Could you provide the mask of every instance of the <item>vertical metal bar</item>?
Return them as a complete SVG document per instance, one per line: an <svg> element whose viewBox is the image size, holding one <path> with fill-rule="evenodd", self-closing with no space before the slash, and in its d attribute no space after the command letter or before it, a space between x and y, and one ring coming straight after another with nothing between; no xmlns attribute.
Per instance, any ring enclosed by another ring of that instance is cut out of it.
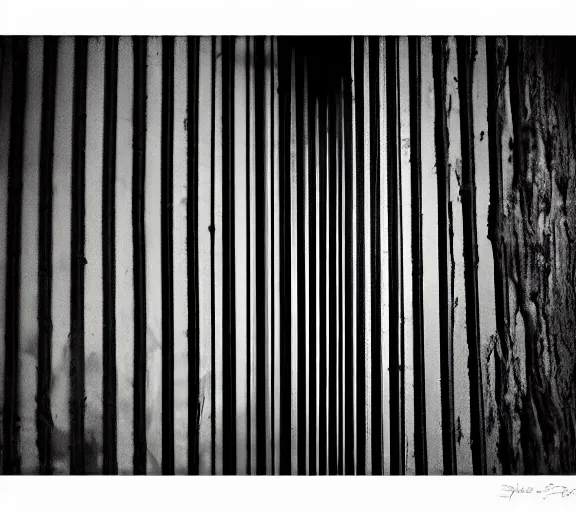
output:
<svg viewBox="0 0 576 512"><path fill-rule="evenodd" d="M200 416L201 412L200 391L200 311L198 248L198 146L199 62L199 37L188 37L188 88L187 93L188 115L188 158L187 162L188 190L187 213L188 299L188 411L188 474L193 475L199 475Z"/></svg>
<svg viewBox="0 0 576 512"><path fill-rule="evenodd" d="M357 433L357 474L363 476L366 472L366 402L365 377L366 373L365 364L365 266L364 255L365 251L364 234L364 146L365 142L364 123L364 89L363 80L365 71L364 66L364 42L362 37L354 37L354 73L356 136L356 207L357 213L356 222L357 262L356 260L357 304L357 332L356 336L357 352L357 365L356 380L357 388L356 411Z"/></svg>
<svg viewBox="0 0 576 512"><path fill-rule="evenodd" d="M410 121L410 146L412 214L412 256L413 266L412 281L413 293L414 387L415 413L415 438L414 443L417 475L426 475L428 470L427 453L426 422L426 399L425 376L423 291L422 209L422 169L421 146L421 84L420 61L420 37L410 37L409 42Z"/></svg>
<svg viewBox="0 0 576 512"><path fill-rule="evenodd" d="M354 326L352 309L354 308L355 300L353 293L353 276L354 272L353 251L354 238L353 233L353 160L354 156L353 152L352 99L352 79L351 70L344 77L343 87L344 115L344 131L343 135L344 153L345 207L345 289L345 295L344 299L346 318L344 337L344 369L345 375L344 380L345 408L344 412L345 420L345 450L344 475L354 475L354 455L355 451L354 444L354 400L353 396L354 390L353 378L354 356L353 347L354 337L353 330ZM349 39L349 50L345 58L351 60L352 38Z"/></svg>
<svg viewBox="0 0 576 512"><path fill-rule="evenodd" d="M276 184L273 177L278 173L275 165L276 161L273 148L278 145L274 137L276 126L274 113L277 99L276 70L278 59L278 38L272 37L270 43L270 146L271 150L270 161L270 175L271 217L272 221L271 224L272 254L271 261L272 287L271 293L272 307L271 317L272 333L271 350L270 359L272 363L272 369L270 378L271 382L271 403L270 408L272 412L272 424L270 440L272 456L272 474L276 474L276 370L276 327L277 319L279 314L276 310L276 300L277 292L275 279L277 270L274 263L277 256L274 252L278 235L277 230L275 230L276 222L276 210L274 202L276 195L276 190L279 186L279 179Z"/></svg>
<svg viewBox="0 0 576 512"><path fill-rule="evenodd" d="M470 381L471 441L474 474L486 474L486 463L484 421L484 407L480 352L480 329L477 268L478 262L478 254L476 224L476 197L472 92L474 56L474 44L469 37L460 37L457 41L461 131L462 161L462 174L461 195L463 214L463 234L465 270L466 314L469 356L468 366Z"/></svg>
<svg viewBox="0 0 576 512"><path fill-rule="evenodd" d="M271 268L271 303L272 301L271 314L272 337L271 344L271 429L271 448L272 474L276 474L276 402L275 398L276 394L276 355L275 350L277 337L276 322L278 314L275 307L277 294L276 289L276 282L275 278L277 270L275 264L275 259L277 256L274 252L278 235L275 229L276 223L275 192L278 185L274 179L276 174L275 163L275 156L273 148L277 145L274 135L276 129L275 114L277 86L275 81L277 62L277 38L271 37L271 72L270 95L271 126L270 135L270 143L271 153L270 157L271 167L271 237L272 245Z"/></svg>
<svg viewBox="0 0 576 512"><path fill-rule="evenodd" d="M265 78L264 37L254 37L255 89L255 174L256 217L255 221L256 237L256 323L255 327L256 337L256 475L266 475L266 344L266 274L264 270L266 266L266 256L269 242L266 237L266 218L265 164L267 156L265 152L265 120L264 95Z"/></svg>
<svg viewBox="0 0 576 512"><path fill-rule="evenodd" d="M390 337L389 357L390 371L390 438L391 474L396 475L404 474L405 467L404 448L404 425L403 332L402 324L403 308L403 290L401 261L402 253L400 204L401 198L400 185L399 138L398 55L398 38L390 38L386 45L387 142L388 156L389 249Z"/></svg>
<svg viewBox="0 0 576 512"><path fill-rule="evenodd" d="M173 182L174 94L174 37L164 37L162 41L162 115L161 138L161 221L162 313L162 473L166 475L174 474L174 329L173 254Z"/></svg>
<svg viewBox="0 0 576 512"><path fill-rule="evenodd" d="M116 225L115 220L116 153L118 64L118 37L107 37L105 44L104 124L103 151L102 198L103 304L103 450L103 474L118 474L117 453L117 431L116 344L116 312L115 295L116 291L115 248Z"/></svg>
<svg viewBox="0 0 576 512"><path fill-rule="evenodd" d="M223 92L222 100L223 140L223 177L222 181L223 207L223 348L223 474L232 474L236 473L236 338L235 315L235 262L234 249L235 245L234 194L234 140L233 136L234 118L233 100L234 88L234 37L227 37L222 40Z"/></svg>
<svg viewBox="0 0 576 512"><path fill-rule="evenodd" d="M52 376L51 367L52 351L52 218L54 131L55 102L56 92L56 74L58 51L58 38L46 36L44 46L44 61L42 99L39 200L39 247L38 272L39 276L38 301L38 369L36 418L38 435L37 445L39 450L40 474L52 474L52 421L50 395Z"/></svg>
<svg viewBox="0 0 576 512"><path fill-rule="evenodd" d="M370 112L370 176L371 198L370 202L371 232L371 313L372 320L371 331L371 412L372 422L371 426L372 448L372 475L383 475L382 452L382 369L381 324L381 286L380 203L380 124L379 120L380 112L379 81L379 39L371 36L369 44Z"/></svg>
<svg viewBox="0 0 576 512"><path fill-rule="evenodd" d="M211 460L212 464L211 471L212 475L216 475L216 369L216 329L215 316L216 318L215 306L216 302L215 297L215 178L216 174L215 165L215 160L216 112L216 36L212 36L211 58L212 56L211 96L211 163L210 167L211 171L211 220L210 224L211 242L211 345L211 444Z"/></svg>
<svg viewBox="0 0 576 512"><path fill-rule="evenodd" d="M133 169L132 212L134 255L134 414L134 475L146 474L147 453L146 432L146 265L145 242L145 172L146 150L146 82L147 42L145 37L134 37L134 90L133 127Z"/></svg>
<svg viewBox="0 0 576 512"><path fill-rule="evenodd" d="M439 275L440 285L439 301L440 305L441 366L442 437L443 443L444 475L456 475L454 418L453 361L452 316L449 286L450 281L449 264L450 244L449 237L449 226L451 215L451 208L449 202L449 188L447 121L445 104L446 86L446 39L437 37L432 40L434 86L435 96L435 129L436 163L438 182Z"/></svg>
<svg viewBox="0 0 576 512"><path fill-rule="evenodd" d="M246 474L250 476L252 469L252 427L251 423L252 409L251 399L252 395L252 332L252 314L251 293L252 284L251 267L252 249L251 245L253 234L251 230L251 186L251 150L253 142L251 135L251 117L252 112L251 83L252 62L251 53L251 38L246 36L245 71L245 98L246 120L245 126L246 134L246 163L246 183L245 187L246 217L246 294L245 298L246 304L246 382L247 386L246 399L247 436L246 443Z"/></svg>
<svg viewBox="0 0 576 512"><path fill-rule="evenodd" d="M24 122L27 88L28 39L19 37L12 39L12 71L13 75L12 104L10 127L10 141L8 163L8 203L6 237L6 273L5 342L3 437L4 441L3 468L4 474L20 474L20 461L18 452L19 406L18 392L19 388L19 362L18 355L20 343L19 329L21 276L20 271L22 213L22 187Z"/></svg>
<svg viewBox="0 0 576 512"><path fill-rule="evenodd" d="M343 203L344 199L343 192L343 127L342 123L343 115L343 96L342 79L339 78L336 93L336 123L335 127L336 135L337 167L337 227L338 233L337 237L338 301L338 389L337 393L338 405L338 454L337 475L343 475L344 457L344 385L344 317L345 313L343 300L344 296L343 265L343 243L344 239L343 216Z"/></svg>
<svg viewBox="0 0 576 512"><path fill-rule="evenodd" d="M72 134L72 202L71 225L71 271L70 320L71 324L70 339L70 377L71 381L70 410L71 435L70 446L70 474L83 474L85 470L84 449L84 419L85 415L84 392L85 385L84 364L84 266L86 262L84 253L85 241L85 162L86 127L87 42L87 38L80 37L76 39L74 61L73 123Z"/></svg>

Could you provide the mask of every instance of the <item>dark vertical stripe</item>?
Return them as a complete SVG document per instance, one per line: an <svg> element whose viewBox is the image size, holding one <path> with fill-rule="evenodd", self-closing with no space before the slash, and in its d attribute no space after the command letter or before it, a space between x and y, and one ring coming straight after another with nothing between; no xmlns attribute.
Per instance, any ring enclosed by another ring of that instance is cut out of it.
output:
<svg viewBox="0 0 576 512"><path fill-rule="evenodd" d="M265 77L264 37L254 37L255 86L255 186L255 231L256 305L256 323L255 327L256 341L256 475L266 475L266 352L265 348L266 338L266 292L265 288L267 275L265 271L266 265L266 253L268 245L273 240L267 241L265 229L266 203L265 178L265 139L264 81Z"/></svg>
<svg viewBox="0 0 576 512"><path fill-rule="evenodd" d="M356 373L357 383L356 411L357 431L357 475L364 475L366 471L366 418L365 367L365 273L364 262L365 258L364 227L364 145L365 141L364 106L364 42L362 37L354 37L354 68L356 139L356 231L357 251L356 272L357 288L357 369Z"/></svg>
<svg viewBox="0 0 576 512"><path fill-rule="evenodd" d="M344 376L343 372L344 364L343 358L344 336L343 328L344 324L343 287L343 258L342 254L343 246L342 226L343 216L343 179L342 138L343 134L342 129L342 101L343 97L342 82L339 81L336 98L337 98L336 132L337 134L337 159L338 163L337 167L338 221L338 263L337 261L339 290L338 295L338 373L338 456L337 475L343 475L344 453L344 419L343 408Z"/></svg>
<svg viewBox="0 0 576 512"><path fill-rule="evenodd" d="M216 116L215 112L216 104L216 91L215 87L216 73L216 36L212 36L212 41L211 54L212 60L211 64L212 68L211 85L211 163L210 167L211 171L211 221L210 225L211 243L211 342L211 463L212 461L211 473L216 475L216 406L215 402L216 386L216 351L215 338L216 334L215 319L216 312L215 289L215 150Z"/></svg>
<svg viewBox="0 0 576 512"><path fill-rule="evenodd" d="M279 141L280 163L279 175L280 257L280 393L280 474L287 475L291 473L291 306L291 269L290 262L291 258L290 207L290 165L291 103L291 65L292 57L291 50L287 42L279 39L278 44L279 87L280 97Z"/></svg>
<svg viewBox="0 0 576 512"><path fill-rule="evenodd" d="M146 474L147 449L146 438L146 278L145 271L146 265L145 242L145 167L146 145L146 95L147 41L145 37L134 37L133 41L134 49L134 84L133 131L133 168L132 211L134 259L134 471L136 475Z"/></svg>
<svg viewBox="0 0 576 512"><path fill-rule="evenodd" d="M41 133L39 189L39 211L38 310L38 370L36 422L38 435L39 467L40 474L52 474L52 420L50 394L52 375L52 222L53 187L54 129L57 61L58 51L58 39L54 37L46 37L44 43L43 81L42 98Z"/></svg>
<svg viewBox="0 0 576 512"><path fill-rule="evenodd" d="M489 158L490 188L490 200L488 224L489 234L492 244L494 260L495 308L497 329L500 340L506 340L507 325L509 316L508 311L508 280L506 268L501 262L506 261L505 246L501 238L502 228L503 182L501 161L502 149L501 145L502 123L500 115L500 102L502 97L501 80L499 75L502 65L497 50L496 38L487 36L486 40L488 92L488 136ZM508 358L507 343L499 343L502 353L495 349L495 378L496 400L498 408L502 410L506 388L505 383L507 379L506 362ZM502 465L503 474L511 474L511 464L512 448L509 443L508 424L504 421L499 422L498 457Z"/></svg>
<svg viewBox="0 0 576 512"><path fill-rule="evenodd" d="M423 286L422 208L422 169L421 146L421 76L420 37L410 37L409 41L410 129L411 196L412 236L412 251L413 327L414 351L413 355L414 377L415 423L415 437L414 441L416 470L416 475L424 475L428 473L426 423L425 374L424 339Z"/></svg>
<svg viewBox="0 0 576 512"><path fill-rule="evenodd" d="M379 85L379 37L371 37L369 41L370 113L370 179L371 199L370 204L371 226L371 393L372 401L371 405L372 475L383 475L382 458L382 383L381 312L381 270L380 197L380 108Z"/></svg>
<svg viewBox="0 0 576 512"><path fill-rule="evenodd" d="M252 453L251 446L252 442L251 435L251 420L252 408L251 404L252 388L252 365L251 348L252 350L251 321L251 252L251 182L250 178L251 170L251 79L251 56L250 47L251 37L246 37L246 54L245 58L246 74L246 192L246 224L247 228L246 245L247 250L246 259L246 274L247 278L246 295L246 327L247 336L246 351L247 361L246 366L247 388L247 408L246 412L247 424L247 441L246 474L250 476L252 464L251 457Z"/></svg>
<svg viewBox="0 0 576 512"><path fill-rule="evenodd" d="M277 38L271 37L271 87L270 91L271 105L270 103L271 115L270 153L271 172L271 187L270 191L271 203L271 244L272 248L271 255L271 299L272 303L271 312L271 401L271 449L272 473L276 474L276 437L275 420L276 416L275 401L276 390L275 359L275 343L277 334L275 326L275 289L275 256L274 252L276 232L275 231L275 184L274 180L276 169L275 168L274 148L276 147L276 142L274 138L275 120L274 110L275 108L275 97L277 90L275 75L275 40L277 52Z"/></svg>
<svg viewBox="0 0 576 512"><path fill-rule="evenodd" d="M307 83L309 95L308 100L308 145L309 149L308 158L309 208L309 299L309 331L310 335L309 348L309 475L316 475L318 471L316 453L318 435L316 416L317 412L316 393L317 389L316 382L317 375L316 368L317 357L316 344L317 340L316 335L317 320L316 315L316 252L317 248L316 229L316 167L317 163L316 146L316 100L310 93L312 86L309 79L309 63L307 60Z"/></svg>
<svg viewBox="0 0 576 512"><path fill-rule="evenodd" d="M223 331L222 345L223 357L223 473L228 475L236 473L236 330L235 297L235 252L234 167L234 53L235 40L232 36L222 38L222 144L222 161L223 165L222 180L223 208L223 311L222 325Z"/></svg>
<svg viewBox="0 0 576 512"><path fill-rule="evenodd" d="M438 183L438 205L439 273L440 339L441 377L442 435L444 470L445 475L456 475L456 466L454 422L453 357L453 343L451 321L451 295L448 288L451 279L449 257L450 252L449 239L449 226L451 211L449 200L448 139L447 124L447 116L445 103L446 97L446 82L447 50L445 38L435 37L432 41L434 87L435 97L435 130L436 164Z"/></svg>
<svg viewBox="0 0 576 512"><path fill-rule="evenodd" d="M353 160L354 156L352 142L353 133L352 114L352 78L350 72L344 78L344 135L344 178L346 183L345 190L345 309L346 314L344 359L345 371L345 398L345 451L344 474L353 476L354 472L355 449L354 444L354 426L355 422L353 382L354 378L354 354L353 350L354 336L354 329L352 309L355 303L355 298L353 292L353 278L354 274L353 247L354 242L353 233ZM345 58L351 60L351 41L350 39L349 50Z"/></svg>
<svg viewBox="0 0 576 512"><path fill-rule="evenodd" d="M103 474L118 474L117 453L117 394L116 359L115 272L115 207L116 161L117 96L118 74L118 37L107 37L105 43L104 125L103 148L102 208L103 307Z"/></svg>
<svg viewBox="0 0 576 512"><path fill-rule="evenodd" d="M342 269L342 210L344 200L342 182L342 84L343 82L339 81L336 97L336 134L337 174L338 212L338 261L337 265L338 271L338 414L338 461L337 474L341 476L344 472L344 391L344 312L343 304L344 288Z"/></svg>
<svg viewBox="0 0 576 512"><path fill-rule="evenodd" d="M319 131L319 239L319 323L319 405L319 475L327 475L327 366L327 318L326 303L327 299L326 290L326 256L327 252L326 241L327 164L326 159L327 155L326 142L327 138L326 129L326 115L327 107L325 98L320 96L318 101Z"/></svg>
<svg viewBox="0 0 576 512"><path fill-rule="evenodd" d="M199 75L199 37L188 37L188 63L187 105L188 130L187 163L188 189L187 216L188 317L188 372L188 474L193 475L199 474L199 437L201 406L200 391L200 361L199 288L198 249L198 121Z"/></svg>
<svg viewBox="0 0 576 512"><path fill-rule="evenodd" d="M475 42L468 37L460 37L457 42L460 108L460 116L462 159L462 184L460 190L463 214L463 232L465 275L466 314L469 355L468 365L470 381L471 441L474 474L486 474L486 461L484 427L484 404L482 392L482 383L481 364L477 264L478 266L478 255L476 221L476 197L474 143L472 88Z"/></svg>
<svg viewBox="0 0 576 512"><path fill-rule="evenodd" d="M84 449L85 387L84 362L84 266L87 262L84 255L85 241L85 156L86 134L86 96L87 74L87 50L88 40L84 37L77 37L75 43L72 142L71 258L70 365L70 474L83 474L85 470Z"/></svg>
<svg viewBox="0 0 576 512"><path fill-rule="evenodd" d="M173 151L174 109L174 37L164 37L162 43L162 83L161 168L161 262L162 296L162 474L167 475L174 474L174 324L173 283Z"/></svg>
<svg viewBox="0 0 576 512"><path fill-rule="evenodd" d="M329 475L337 474L337 373L337 295L336 291L337 279L337 255L336 240L337 228L336 223L337 219L336 204L337 200L336 137L336 120L335 91L330 90L328 100L328 124L327 128L328 140L328 184L329 224L328 228L329 238L329 292L328 303L329 311L328 315L329 329L329 365L328 402L329 418L328 422L329 454Z"/></svg>
<svg viewBox="0 0 576 512"><path fill-rule="evenodd" d="M4 446L3 460L4 474L18 474L21 470L18 450L19 434L19 351L20 343L19 330L20 308L21 264L22 191L24 122L27 88L28 38L14 37L12 41L12 67L13 73L12 106L10 125L10 138L8 168L8 194L6 251L7 251L6 265L5 350L5 384L3 428Z"/></svg>
<svg viewBox="0 0 576 512"><path fill-rule="evenodd" d="M297 358L298 371L297 388L297 435L298 439L297 470L299 475L306 475L306 335L305 264L306 255L305 238L305 178L304 127L304 59L301 52L297 50L295 62L296 98L296 118L297 196L297 270L298 320L297 329L298 335Z"/></svg>
<svg viewBox="0 0 576 512"><path fill-rule="evenodd" d="M388 172L388 202L389 258L389 298L390 332L389 337L390 397L390 447L391 475L403 475L405 470L404 449L404 411L403 390L404 386L403 359L403 345L402 318L403 290L401 260L402 256L401 237L401 202L399 155L399 106L398 83L399 79L398 66L398 38L390 38L387 42L386 51L387 130Z"/></svg>

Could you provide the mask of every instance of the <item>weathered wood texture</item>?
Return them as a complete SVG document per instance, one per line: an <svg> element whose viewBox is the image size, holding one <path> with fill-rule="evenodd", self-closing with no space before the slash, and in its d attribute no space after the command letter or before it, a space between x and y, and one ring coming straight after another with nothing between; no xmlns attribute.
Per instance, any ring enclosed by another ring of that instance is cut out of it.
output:
<svg viewBox="0 0 576 512"><path fill-rule="evenodd" d="M575 126L575 68L570 56L575 41L556 38L500 38L488 41L489 105L491 148L491 212L489 223L495 261L498 334L492 354L496 361L496 415L487 415L499 423L499 457L504 473L547 474L572 473L576 470L575 329L576 325L575 240L576 235Z"/></svg>

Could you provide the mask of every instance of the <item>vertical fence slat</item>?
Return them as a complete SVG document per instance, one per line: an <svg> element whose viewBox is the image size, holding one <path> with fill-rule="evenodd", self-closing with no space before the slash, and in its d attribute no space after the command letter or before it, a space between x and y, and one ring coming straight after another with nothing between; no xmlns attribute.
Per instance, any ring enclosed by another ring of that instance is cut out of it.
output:
<svg viewBox="0 0 576 512"><path fill-rule="evenodd" d="M52 335L53 331L52 320L52 240L53 178L55 115L56 83L58 50L58 40L54 37L46 37L44 43L44 59L43 66L41 134L40 160L38 258L38 351L37 402L36 419L37 425L40 474L50 474L52 470L52 418L50 394L52 375Z"/></svg>

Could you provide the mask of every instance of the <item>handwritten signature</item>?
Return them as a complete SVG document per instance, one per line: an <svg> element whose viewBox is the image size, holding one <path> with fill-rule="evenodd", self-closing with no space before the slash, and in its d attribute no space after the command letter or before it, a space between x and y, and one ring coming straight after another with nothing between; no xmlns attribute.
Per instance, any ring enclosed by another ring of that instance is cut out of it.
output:
<svg viewBox="0 0 576 512"><path fill-rule="evenodd" d="M507 485L502 485L502 493L499 497L511 500L514 495L525 495L529 494L536 495L540 498L547 499L553 496L561 498L576 497L576 488L571 488L561 485L557 485L550 483L543 488L539 488L528 486L521 486L517 483L515 486Z"/></svg>

